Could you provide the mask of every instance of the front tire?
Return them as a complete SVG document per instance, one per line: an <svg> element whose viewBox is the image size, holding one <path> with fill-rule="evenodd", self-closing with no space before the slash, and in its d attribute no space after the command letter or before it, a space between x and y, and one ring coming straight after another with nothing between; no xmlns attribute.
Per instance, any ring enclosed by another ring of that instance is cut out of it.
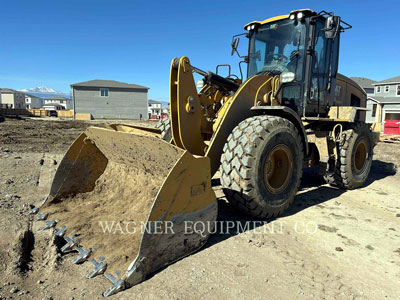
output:
<svg viewBox="0 0 400 300"><path fill-rule="evenodd" d="M237 208L253 216L261 218L273 217L283 213L293 201L298 189L302 173L303 161L303 150L301 138L294 124L284 118L273 116L256 116L243 121L232 131L223 149L220 171L223 190L229 202Z"/></svg>

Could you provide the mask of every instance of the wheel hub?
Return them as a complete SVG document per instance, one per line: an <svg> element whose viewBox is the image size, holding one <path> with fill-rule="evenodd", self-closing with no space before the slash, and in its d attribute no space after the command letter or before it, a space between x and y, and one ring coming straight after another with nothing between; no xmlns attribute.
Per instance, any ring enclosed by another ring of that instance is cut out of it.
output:
<svg viewBox="0 0 400 300"><path fill-rule="evenodd" d="M367 157L368 157L368 153L366 141L363 139L361 140L360 140L355 149L353 157L353 166L356 173L359 174L363 171L366 165Z"/></svg>
<svg viewBox="0 0 400 300"><path fill-rule="evenodd" d="M289 147L283 144L279 144L272 149L268 155L265 165L264 170L264 184L270 193L277 194L283 191L287 186L292 175L293 171L293 156L292 152Z"/></svg>

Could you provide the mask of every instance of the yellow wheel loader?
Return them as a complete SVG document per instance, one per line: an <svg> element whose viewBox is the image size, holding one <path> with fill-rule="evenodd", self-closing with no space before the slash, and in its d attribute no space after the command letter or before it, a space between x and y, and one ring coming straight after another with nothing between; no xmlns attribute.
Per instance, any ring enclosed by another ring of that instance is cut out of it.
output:
<svg viewBox="0 0 400 300"><path fill-rule="evenodd" d="M62 253L77 252L74 263L82 263L90 259L95 266L88 278L104 274L113 284L103 295L108 296L141 282L149 274L197 250L204 245L214 228L217 215L217 201L211 185L211 177L219 176L225 195L232 205L250 215L261 218L275 217L285 211L292 202L297 192L304 167L318 165L327 182L338 187L350 189L360 187L367 178L371 167L374 142L374 136L365 122L366 93L349 78L337 73L340 33L352 27L333 14L305 9L290 12L289 14L247 24L244 33L232 38L232 55L237 52L240 36L249 39L248 54L242 57L247 66L247 79L231 75L223 77L215 73L194 67L186 56L172 60L170 78L170 119L159 123L158 128L145 128L120 124L111 124L104 128L91 127L81 134L66 153L57 170L49 194L32 213L37 213L36 219L45 221L41 230L52 228L59 241ZM193 72L203 76L201 89L194 81Z"/></svg>

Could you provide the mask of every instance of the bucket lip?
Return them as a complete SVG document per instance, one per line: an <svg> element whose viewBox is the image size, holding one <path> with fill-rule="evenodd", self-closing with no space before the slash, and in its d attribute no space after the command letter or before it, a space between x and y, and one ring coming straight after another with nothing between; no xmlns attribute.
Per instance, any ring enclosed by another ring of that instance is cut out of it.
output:
<svg viewBox="0 0 400 300"><path fill-rule="evenodd" d="M161 134L161 129L153 127L148 127L131 124L115 123L105 123L105 128L110 129L117 131L119 130L115 127L121 126L129 128L131 128L144 131L144 132L148 132L156 134Z"/></svg>
<svg viewBox="0 0 400 300"><path fill-rule="evenodd" d="M147 138L155 140L160 141L171 146L176 149L183 152L188 151L185 149L183 149L169 142L162 139L161 136L159 137L155 134L147 134L143 133L143 134L136 132L130 132L118 131L113 129L100 127L96 126L89 126L85 131L80 134L84 134L88 137L90 138L90 133L92 130L97 131L104 131L111 132L119 134L123 134L139 136L145 138ZM129 125L122 124L118 124L118 125L127 126L129 127Z"/></svg>

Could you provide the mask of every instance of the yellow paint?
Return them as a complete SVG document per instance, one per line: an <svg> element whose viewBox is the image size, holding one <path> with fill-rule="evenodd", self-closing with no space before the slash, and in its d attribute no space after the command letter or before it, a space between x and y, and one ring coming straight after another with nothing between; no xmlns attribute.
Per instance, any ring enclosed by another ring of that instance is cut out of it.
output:
<svg viewBox="0 0 400 300"><path fill-rule="evenodd" d="M171 68L171 104L171 109L172 129L173 139L179 147L187 150L191 153L197 155L204 155L206 147L204 142L201 130L202 119L204 118L204 114L197 91L192 73L192 69L188 58L183 56L179 60L178 70L175 69L172 63Z"/></svg>
<svg viewBox="0 0 400 300"><path fill-rule="evenodd" d="M270 77L258 88L254 103L255 106L257 106L259 101L264 102L263 99L265 94L269 93L271 90L272 89L271 82L272 77ZM268 103L263 103L266 104Z"/></svg>
<svg viewBox="0 0 400 300"><path fill-rule="evenodd" d="M230 97L226 97L222 105L216 114L216 118L217 117L213 125L213 132L215 132L219 125L222 120L222 116L223 117L225 113L227 108L228 108L230 104L230 100L232 99L231 95Z"/></svg>
<svg viewBox="0 0 400 300"><path fill-rule="evenodd" d="M245 25L244 28L246 31L246 27L249 25L256 24L262 25L273 22L286 19L289 18L290 15L280 15L282 16L278 16L267 19L263 21L253 21Z"/></svg>
<svg viewBox="0 0 400 300"><path fill-rule="evenodd" d="M173 117L178 115L178 101L177 97L178 97L177 93L178 87L178 72L179 71L174 68L174 58L171 62L170 71L170 112L171 116L170 121L171 128L172 138L173 143L178 147L183 149L184 148L180 138L179 131L178 119L179 118Z"/></svg>
<svg viewBox="0 0 400 300"><path fill-rule="evenodd" d="M308 9L301 9L297 10L294 10L290 12L290 14L277 16L269 18L263 21L253 21L245 25L244 28L246 31L246 27L249 25L256 24L262 25L273 22L286 19L293 13L304 12L310 14L314 14L316 13L312 10Z"/></svg>
<svg viewBox="0 0 400 300"><path fill-rule="evenodd" d="M205 209L211 204L216 202L216 197L211 186L211 181L210 160L206 157L194 157L186 150L170 172L157 195L151 212L148 221L159 221L157 220L167 221L171 220L171 217L181 214L193 213ZM200 218L198 221L202 221Z"/></svg>
<svg viewBox="0 0 400 300"><path fill-rule="evenodd" d="M103 173L108 161L107 159L99 150L88 138L89 131L90 127L88 130L81 134L70 147L58 167L51 186L49 196L53 197L66 195L71 193L82 192L87 192L92 190L98 177Z"/></svg>

